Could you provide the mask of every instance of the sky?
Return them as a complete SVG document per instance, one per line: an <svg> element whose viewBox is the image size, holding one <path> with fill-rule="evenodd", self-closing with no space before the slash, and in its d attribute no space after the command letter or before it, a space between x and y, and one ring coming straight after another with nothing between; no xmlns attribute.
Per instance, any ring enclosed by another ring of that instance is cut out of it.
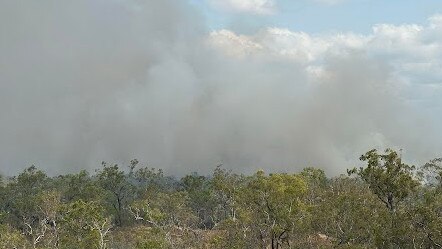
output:
<svg viewBox="0 0 442 249"><path fill-rule="evenodd" d="M229 28L234 30L248 33L266 26L274 26L312 33L329 32L333 31L342 32L351 31L366 34L371 32L373 26L380 23L386 23L398 25L407 23L418 24L424 24L429 16L439 13L442 9L442 2L437 0L424 0L420 1L410 0L392 0L388 1L376 0L295 0L254 1L214 0L188 0L197 8L201 10L207 21L207 26L212 29ZM248 2L255 3L255 8L253 4L244 5Z"/></svg>
<svg viewBox="0 0 442 249"><path fill-rule="evenodd" d="M408 163L419 165L442 154L442 23L442 2L433 0L412 1L334 0L90 0L65 1L0 0L0 174L12 175L33 164L53 175L86 169L92 171L100 166L102 161L126 165L134 158L151 167L163 168L167 174L180 175L195 171L209 175L218 164L241 173L250 173L259 169L281 172L296 172L309 165L321 168L331 175L345 173L345 169L361 165L358 159L361 154L373 148L401 150Z"/></svg>

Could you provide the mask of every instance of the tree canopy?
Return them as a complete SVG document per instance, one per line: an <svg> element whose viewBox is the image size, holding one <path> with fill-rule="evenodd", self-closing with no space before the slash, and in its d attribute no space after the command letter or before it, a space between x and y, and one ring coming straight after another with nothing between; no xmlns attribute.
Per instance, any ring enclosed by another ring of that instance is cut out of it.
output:
<svg viewBox="0 0 442 249"><path fill-rule="evenodd" d="M164 175L163 170L146 167L133 159L126 168L116 164L105 163L93 174L83 170L77 173L50 177L33 165L16 176L0 178L0 248L55 248L59 249L78 248L196 248L260 248L264 249L305 248L442 248L442 167L440 158L433 159L419 167L407 165L396 151L388 149L381 153L372 149L360 157L361 165L338 176L328 177L321 168L308 167L299 172L266 173L262 169L251 175L240 174L219 166L214 169L212 175L200 175L196 172L178 178Z"/></svg>

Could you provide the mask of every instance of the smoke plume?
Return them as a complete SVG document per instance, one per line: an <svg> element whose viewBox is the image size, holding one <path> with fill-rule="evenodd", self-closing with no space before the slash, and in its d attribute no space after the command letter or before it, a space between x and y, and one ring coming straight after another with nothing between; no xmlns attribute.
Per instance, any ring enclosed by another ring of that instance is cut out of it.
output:
<svg viewBox="0 0 442 249"><path fill-rule="evenodd" d="M384 57L386 53L373 53L374 48L383 42L370 37L348 36L350 44L331 38L310 36L303 33L285 33L279 30L265 29L252 37L238 35L229 31L211 31L206 28L204 19L194 7L181 0L131 0L125 1L113 0L41 1L0 1L0 173L12 175L33 164L53 174L96 168L104 161L125 163L134 158L176 175L194 171L209 173L220 163L239 172L249 173L260 168L277 171L295 171L307 166L322 167L330 174L337 174L355 165L360 154L372 148L403 148L408 158L417 162L435 157L442 147L440 136L434 131L440 121L409 101L407 83L401 77L407 75Z"/></svg>

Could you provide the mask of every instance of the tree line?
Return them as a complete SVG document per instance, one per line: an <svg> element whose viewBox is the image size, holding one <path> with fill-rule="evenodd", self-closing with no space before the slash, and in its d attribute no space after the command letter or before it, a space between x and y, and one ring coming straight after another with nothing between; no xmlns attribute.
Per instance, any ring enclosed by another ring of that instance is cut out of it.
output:
<svg viewBox="0 0 442 249"><path fill-rule="evenodd" d="M137 249L158 248L263 248L279 249L293 248L442 248L442 158L435 158L419 168L402 163L401 156L394 150L388 149L382 152L371 150L360 157L363 167L350 169L340 176L327 177L323 170L311 167L296 173L266 173L261 170L252 175L237 174L218 165L209 177L193 173L179 179L164 175L162 170L143 166L136 160L132 160L127 167L102 162L102 167L92 174L84 170L77 173L50 177L33 165L16 176L0 178L0 248L61 248Z"/></svg>

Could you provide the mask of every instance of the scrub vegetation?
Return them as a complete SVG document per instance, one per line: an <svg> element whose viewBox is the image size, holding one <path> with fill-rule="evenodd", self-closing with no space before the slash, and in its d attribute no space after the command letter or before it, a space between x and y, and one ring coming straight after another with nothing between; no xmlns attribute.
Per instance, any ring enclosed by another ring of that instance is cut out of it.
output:
<svg viewBox="0 0 442 249"><path fill-rule="evenodd" d="M0 248L100 248L135 248L139 249L156 248L362 248L442 248L442 159L434 159L419 168L402 163L400 154L388 148L382 152L371 150L360 157L362 167L348 170L339 176L329 177L321 169L310 167L296 173L268 173L261 170L252 175L239 174L219 166L208 176L191 173L179 179L164 175L162 170L143 166L135 159L127 166L105 163L93 175L83 170L77 173L50 177L33 165L14 177L2 177L0 181Z"/></svg>

